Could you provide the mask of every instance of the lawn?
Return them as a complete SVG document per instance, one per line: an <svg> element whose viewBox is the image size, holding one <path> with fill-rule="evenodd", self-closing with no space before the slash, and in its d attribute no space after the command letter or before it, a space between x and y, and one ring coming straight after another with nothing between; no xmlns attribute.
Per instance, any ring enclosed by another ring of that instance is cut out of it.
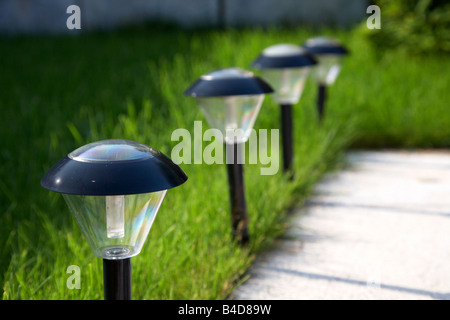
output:
<svg viewBox="0 0 450 320"><path fill-rule="evenodd" d="M301 100L294 108L295 178L290 182L281 172L270 176L260 175L260 164L245 165L246 194L250 221L251 244L244 248L232 243L226 170L224 165L180 164L190 179L185 184L168 192L141 253L132 259L133 299L225 299L244 276L255 256L270 245L275 237L281 236L287 224L285 218L291 208L301 205L311 194L313 186L327 171L339 168L344 152L349 148L409 148L450 147L450 113L448 109L450 74L450 61L439 56L413 56L401 51L380 52L369 44L359 30L313 30L298 28L207 30L188 31L168 26L150 25L111 32L100 32L69 36L0 38L0 106L1 110L0 187L0 279L3 289L3 299L103 299L102 262L92 254L61 196L43 189L39 182L48 169L61 158L81 145L102 139L123 138L147 144L169 156L177 142L171 141L171 133L179 127L193 131L194 121L203 121L203 131L209 128L194 100L182 94L200 75L219 68L235 66L251 70L250 63L265 47L282 42L301 44L309 37L321 34L339 38L351 51L335 84L329 88L325 121L319 126L315 109L317 89L312 81L308 81ZM279 106L267 95L255 126L255 130L279 128ZM81 289L67 289L67 269L70 265L79 265L81 272Z"/></svg>

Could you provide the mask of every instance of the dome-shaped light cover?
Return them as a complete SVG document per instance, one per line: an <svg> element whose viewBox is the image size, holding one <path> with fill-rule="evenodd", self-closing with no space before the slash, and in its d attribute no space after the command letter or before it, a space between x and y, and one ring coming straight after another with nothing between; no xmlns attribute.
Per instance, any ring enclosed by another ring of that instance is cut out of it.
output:
<svg viewBox="0 0 450 320"><path fill-rule="evenodd" d="M274 89L274 99L281 104L294 104L298 102L300 98L308 75L311 67L317 63L315 59L307 52L297 45L291 44L277 44L264 49L260 56L252 63L253 67L261 69L262 76Z"/></svg>
<svg viewBox="0 0 450 320"><path fill-rule="evenodd" d="M226 143L239 143L247 141L252 129L264 99L264 94L269 93L273 91L269 85L249 71L238 68L227 68L214 71L204 75L191 86L185 93L196 98L199 105L207 120L211 127L219 129L225 137L224 139Z"/></svg>
<svg viewBox="0 0 450 320"><path fill-rule="evenodd" d="M185 182L187 178L183 171L168 158L159 152L145 145L133 141L123 140L103 140L86 145L72 152L50 169L41 181L42 186L52 191L61 192L68 206L93 252L97 257L105 259L122 259L134 256L140 252L166 193L167 189L174 187ZM132 186L130 181L134 179L137 186Z"/></svg>
<svg viewBox="0 0 450 320"><path fill-rule="evenodd" d="M340 71L340 65L343 57L348 54L348 50L345 48L336 40L324 37L316 37L307 40L303 46L303 48L312 54L318 60L318 64L313 72L313 78L318 83L326 85L330 85L334 83Z"/></svg>

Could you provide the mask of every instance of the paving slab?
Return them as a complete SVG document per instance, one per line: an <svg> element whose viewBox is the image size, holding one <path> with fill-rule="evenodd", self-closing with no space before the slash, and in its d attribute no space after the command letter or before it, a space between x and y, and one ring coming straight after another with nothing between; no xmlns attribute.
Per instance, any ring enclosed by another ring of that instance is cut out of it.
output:
<svg viewBox="0 0 450 320"><path fill-rule="evenodd" d="M450 151L356 151L347 153L348 166L342 170L328 175L316 186L314 195L289 217L291 225L284 236L277 240L274 248L259 257L249 272L248 279L232 293L232 300L406 300L450 299Z"/></svg>

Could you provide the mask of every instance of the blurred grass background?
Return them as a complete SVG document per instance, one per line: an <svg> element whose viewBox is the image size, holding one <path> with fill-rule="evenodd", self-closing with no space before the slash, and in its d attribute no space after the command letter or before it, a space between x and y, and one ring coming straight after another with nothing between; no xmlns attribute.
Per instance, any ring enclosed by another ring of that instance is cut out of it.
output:
<svg viewBox="0 0 450 320"><path fill-rule="evenodd" d="M181 165L189 177L187 183L168 192L141 254L132 259L133 299L224 299L240 281L256 255L281 234L286 226L285 217L290 209L300 205L311 194L312 188L325 172L338 168L342 163L342 155L350 148L450 148L449 78L450 60L443 54L414 55L405 50L379 48L369 41L363 26L352 30L292 28L259 28L216 30L184 30L164 25L147 25L108 32L94 32L73 36L0 38L0 106L1 110L0 189L0 282L3 288L3 299L103 299L101 260L93 256L60 195L44 190L38 182L50 167L68 153L84 144L101 139L124 138L147 144L170 156L171 150L177 143L170 140L172 131L183 127L193 132L194 121L203 120L203 131L209 128L194 100L183 95L184 90L201 75L217 68L235 66L251 70L250 63L265 47L282 42L301 44L308 38L319 34L339 38L351 51L335 84L329 88L325 122L318 126L315 107L317 91L315 84L308 79L301 101L294 107L295 179L289 183L281 172L272 176L260 176L260 165L245 165L246 192L250 221L251 243L247 249L236 246L231 238L228 191L225 165ZM255 126L255 130L279 128L279 106L267 95ZM81 290L68 290L66 268L77 264L81 270Z"/></svg>

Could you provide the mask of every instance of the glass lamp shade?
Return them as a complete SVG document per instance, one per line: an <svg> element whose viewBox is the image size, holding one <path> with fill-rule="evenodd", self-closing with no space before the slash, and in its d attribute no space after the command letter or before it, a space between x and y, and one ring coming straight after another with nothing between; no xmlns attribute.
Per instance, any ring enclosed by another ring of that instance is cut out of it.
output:
<svg viewBox="0 0 450 320"><path fill-rule="evenodd" d="M104 259L122 259L131 257L139 254L144 244L160 206L168 190L158 191L158 192L128 195L100 196L93 196L62 194L69 208L94 254L98 257Z"/></svg>
<svg viewBox="0 0 450 320"><path fill-rule="evenodd" d="M321 55L316 58L319 62L318 66L316 66L313 72L312 76L315 82L326 85L332 85L335 81L339 73L341 68L341 64L342 56L330 55Z"/></svg>
<svg viewBox="0 0 450 320"><path fill-rule="evenodd" d="M225 142L228 143L239 143L246 142L248 139L261 107L264 97L263 93L258 95L225 96L221 97L201 97L197 98L197 101L210 126L218 129L223 133Z"/></svg>
<svg viewBox="0 0 450 320"><path fill-rule="evenodd" d="M315 38L308 39L303 46L303 48L312 54L318 60L318 64L313 71L313 78L317 83L325 85L330 85L334 83L340 71L342 60L344 56L348 54L348 50L345 48L336 40L324 37L313 37Z"/></svg>
<svg viewBox="0 0 450 320"><path fill-rule="evenodd" d="M298 102L301 96L310 68L317 63L311 55L299 46L292 44L283 44L285 43L271 46L267 48L253 61L252 66L261 70L262 77L274 88L274 99L281 104L294 104Z"/></svg>
<svg viewBox="0 0 450 320"><path fill-rule="evenodd" d="M273 96L276 101L281 104L296 104L300 99L307 77L309 73L309 68L284 68L282 69L263 69L261 72L262 76L267 82L271 84L275 91Z"/></svg>
<svg viewBox="0 0 450 320"><path fill-rule="evenodd" d="M273 89L264 81L250 72L246 70L238 68L226 68L213 71L204 75L186 90L185 94L196 98L198 104L208 122L211 127L219 129L222 133L226 143L239 143L247 141L261 107L265 94L273 92Z"/></svg>
<svg viewBox="0 0 450 320"><path fill-rule="evenodd" d="M111 260L128 258L136 255L140 252L161 204L168 189L178 186L186 181L187 177L183 171L167 157L155 149L133 141L112 139L94 142L77 149L62 159L49 170L41 181L41 185L45 188L62 194L68 206L93 252L97 257Z"/></svg>

